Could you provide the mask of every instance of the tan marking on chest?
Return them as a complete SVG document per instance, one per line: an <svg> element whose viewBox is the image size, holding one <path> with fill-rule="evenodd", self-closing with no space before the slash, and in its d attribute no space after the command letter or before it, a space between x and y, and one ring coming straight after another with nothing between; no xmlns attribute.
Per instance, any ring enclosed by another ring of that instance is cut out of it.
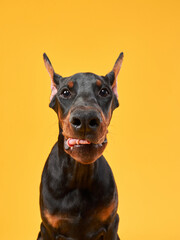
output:
<svg viewBox="0 0 180 240"><path fill-rule="evenodd" d="M105 207L100 211L99 211L97 215L98 219L102 221L106 221L111 215L117 207L117 205L115 201L114 200L111 204L106 207Z"/></svg>
<svg viewBox="0 0 180 240"><path fill-rule="evenodd" d="M48 210L47 209L44 211L44 215L50 225L54 228L58 228L60 225L62 221L71 221L71 219L64 215L59 215L61 214L54 215L50 214Z"/></svg>

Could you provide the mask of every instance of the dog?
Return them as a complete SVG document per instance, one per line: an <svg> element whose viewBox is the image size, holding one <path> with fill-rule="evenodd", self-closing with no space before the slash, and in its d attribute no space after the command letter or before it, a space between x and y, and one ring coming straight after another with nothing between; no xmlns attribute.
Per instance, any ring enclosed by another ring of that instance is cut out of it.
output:
<svg viewBox="0 0 180 240"><path fill-rule="evenodd" d="M43 170L40 187L40 209L42 221L40 230L37 240L118 240L119 238L117 233L119 220L119 217L117 213L118 201L117 187L111 169L102 154L107 144L107 139L108 127L114 110L119 106L117 88L117 77L121 67L123 59L123 53L120 54L111 72L104 76L100 76L90 72L84 73L78 73L68 77L63 77L55 72L49 59L45 53L43 55L45 66L50 76L51 82L51 93L49 106L57 113L59 124L59 133L58 140L52 149L46 162Z"/></svg>

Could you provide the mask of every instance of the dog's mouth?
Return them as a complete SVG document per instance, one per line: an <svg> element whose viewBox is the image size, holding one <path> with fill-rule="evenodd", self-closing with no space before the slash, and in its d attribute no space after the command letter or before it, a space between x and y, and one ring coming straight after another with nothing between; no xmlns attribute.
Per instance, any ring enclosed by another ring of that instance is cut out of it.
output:
<svg viewBox="0 0 180 240"><path fill-rule="evenodd" d="M91 142L87 140L83 140L79 139L68 138L66 142L67 146L71 148L72 147L74 147L76 145L82 145L91 144Z"/></svg>
<svg viewBox="0 0 180 240"><path fill-rule="evenodd" d="M107 138L105 137L102 141L101 143L93 143L88 140L84 139L66 138L65 139L64 144L64 148L67 153L77 161L83 164L88 164L92 163L98 159L102 154L107 144Z"/></svg>

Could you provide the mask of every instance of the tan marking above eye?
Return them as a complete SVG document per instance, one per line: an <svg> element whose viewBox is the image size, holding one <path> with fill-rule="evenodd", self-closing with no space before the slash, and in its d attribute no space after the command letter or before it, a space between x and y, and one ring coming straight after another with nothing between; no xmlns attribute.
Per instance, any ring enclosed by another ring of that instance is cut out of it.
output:
<svg viewBox="0 0 180 240"><path fill-rule="evenodd" d="M96 84L99 88L102 84L102 83L99 79L96 81Z"/></svg>
<svg viewBox="0 0 180 240"><path fill-rule="evenodd" d="M68 87L71 88L74 86L74 83L71 81L68 82Z"/></svg>

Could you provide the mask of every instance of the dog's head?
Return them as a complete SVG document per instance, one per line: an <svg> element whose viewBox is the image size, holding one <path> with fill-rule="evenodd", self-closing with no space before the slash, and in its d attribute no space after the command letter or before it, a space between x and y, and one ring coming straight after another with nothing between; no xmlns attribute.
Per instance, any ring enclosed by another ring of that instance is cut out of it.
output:
<svg viewBox="0 0 180 240"><path fill-rule="evenodd" d="M54 109L58 116L60 128L64 137L64 148L67 153L76 160L84 164L90 164L99 158L102 154L107 144L106 136L108 131L107 129L111 119L113 110L119 106L118 102L117 85L117 77L121 67L123 59L123 53L121 53L118 58L111 72L104 76L100 76L93 73L78 73L69 77L63 77L55 73L51 63L46 54L43 55L46 68L47 69L51 79L51 88L50 107Z"/></svg>

